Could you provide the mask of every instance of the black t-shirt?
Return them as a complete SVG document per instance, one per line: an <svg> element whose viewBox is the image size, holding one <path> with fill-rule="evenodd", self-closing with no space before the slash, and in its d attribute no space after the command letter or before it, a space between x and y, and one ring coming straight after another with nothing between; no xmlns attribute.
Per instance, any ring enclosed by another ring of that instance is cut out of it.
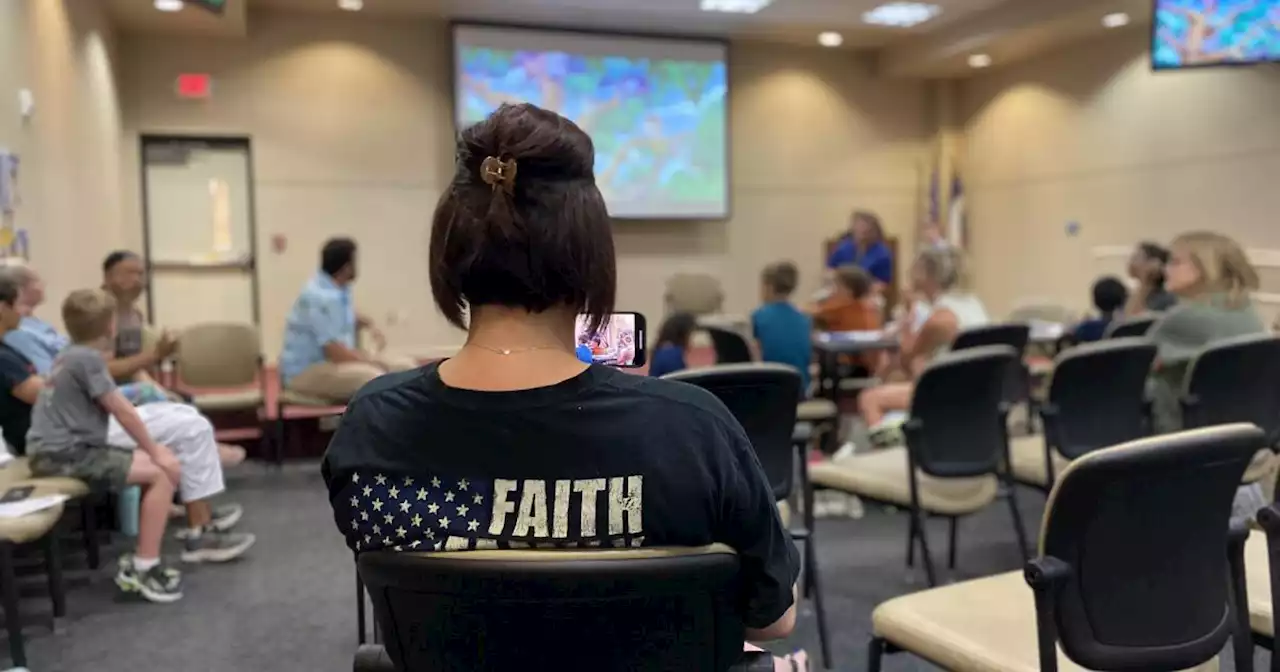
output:
<svg viewBox="0 0 1280 672"><path fill-rule="evenodd" d="M481 392L448 387L441 381L435 364L413 371L382 376L363 388L351 402L322 465L337 525L353 550L458 550L503 548L699 546L717 542L732 546L739 554L744 574L745 625L759 629L773 623L791 606L798 569L798 553L778 517L772 492L743 429L719 400L704 390L687 384L632 375L598 365L554 386L509 392Z"/></svg>
<svg viewBox="0 0 1280 672"><path fill-rule="evenodd" d="M19 455L25 454L26 436L30 426L32 405L26 403L13 395L11 390L36 374L34 366L20 353L7 345L0 343L0 424L5 442L13 453Z"/></svg>

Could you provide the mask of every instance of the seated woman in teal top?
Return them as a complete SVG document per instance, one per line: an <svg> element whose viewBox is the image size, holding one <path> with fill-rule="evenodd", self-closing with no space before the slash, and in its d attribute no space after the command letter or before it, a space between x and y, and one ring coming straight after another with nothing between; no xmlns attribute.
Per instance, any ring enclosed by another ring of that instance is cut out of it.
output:
<svg viewBox="0 0 1280 672"><path fill-rule="evenodd" d="M877 216L867 211L857 211L852 214L849 234L838 243L827 260L827 269L834 269L843 265L853 264L861 267L879 283L887 285L892 283L894 263L892 252L884 241L883 229Z"/></svg>

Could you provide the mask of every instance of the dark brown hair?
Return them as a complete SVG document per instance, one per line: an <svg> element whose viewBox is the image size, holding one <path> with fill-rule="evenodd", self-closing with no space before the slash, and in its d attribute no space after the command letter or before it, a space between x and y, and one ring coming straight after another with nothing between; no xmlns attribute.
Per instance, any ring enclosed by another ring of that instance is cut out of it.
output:
<svg viewBox="0 0 1280 672"><path fill-rule="evenodd" d="M790 296L794 291L798 283L798 271L794 263L787 261L772 264L766 267L762 274L763 282L775 293L780 296Z"/></svg>
<svg viewBox="0 0 1280 672"><path fill-rule="evenodd" d="M872 279L862 268L856 265L849 264L837 267L834 272L835 280L850 291L854 298L861 299L865 297L870 293L872 286Z"/></svg>
<svg viewBox="0 0 1280 672"><path fill-rule="evenodd" d="M574 123L554 113L529 104L502 105L485 120L465 129L458 140L455 176L435 209L430 240L430 278L435 304L452 324L466 329L463 315L468 306L499 305L539 312L561 305L590 316L588 331L596 331L613 310L616 292L616 263L609 215L594 178L594 148L590 137Z"/></svg>

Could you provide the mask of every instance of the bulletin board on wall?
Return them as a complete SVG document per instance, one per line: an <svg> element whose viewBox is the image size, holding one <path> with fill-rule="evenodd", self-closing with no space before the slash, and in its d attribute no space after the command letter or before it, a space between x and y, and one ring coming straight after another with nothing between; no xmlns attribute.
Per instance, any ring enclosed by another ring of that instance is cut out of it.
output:
<svg viewBox="0 0 1280 672"><path fill-rule="evenodd" d="M19 175L20 159L16 153L4 147L0 147L0 258L19 257L25 260L29 256L27 231L20 227L18 221L21 202L18 179Z"/></svg>

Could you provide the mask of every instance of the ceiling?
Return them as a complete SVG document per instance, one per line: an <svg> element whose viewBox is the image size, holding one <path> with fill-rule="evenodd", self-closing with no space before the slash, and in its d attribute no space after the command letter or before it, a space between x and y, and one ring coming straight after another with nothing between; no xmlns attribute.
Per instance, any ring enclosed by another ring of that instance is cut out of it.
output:
<svg viewBox="0 0 1280 672"><path fill-rule="evenodd" d="M756 14L729 14L699 11L698 0L364 0L364 9L357 14L340 11L335 0L228 0L225 14L220 17L193 6L173 14L155 11L152 0L107 0L113 17L124 32L219 36L233 38L247 35L256 12L346 14L354 20L399 20L409 17L461 19L606 30L724 37L736 40L762 40L814 46L818 32L833 30L844 35L844 47L877 52L883 74L904 77L962 77L973 73L966 64L969 53L990 53L998 65L1019 60L1067 43L1102 34L1101 16L1112 11L1129 11L1135 18L1132 28L1150 22L1150 0L925 0L942 8L939 17L910 29L878 27L863 23L862 14L889 0L777 0Z"/></svg>

